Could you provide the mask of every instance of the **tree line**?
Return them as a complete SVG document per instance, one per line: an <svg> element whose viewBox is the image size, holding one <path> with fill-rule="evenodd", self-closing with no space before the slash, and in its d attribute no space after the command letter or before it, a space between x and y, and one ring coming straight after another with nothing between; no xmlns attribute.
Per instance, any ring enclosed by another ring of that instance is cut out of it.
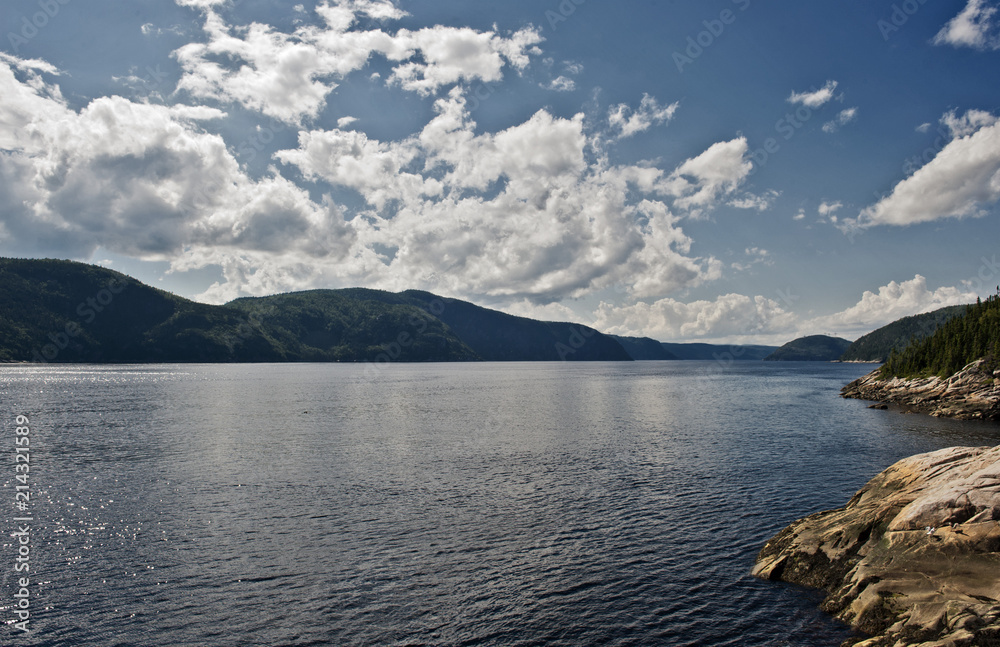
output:
<svg viewBox="0 0 1000 647"><path fill-rule="evenodd" d="M989 369L996 370L1000 365L1000 286L996 295L990 296L985 301L978 298L976 304L967 306L965 314L950 320L939 327L933 335L923 339L915 340L902 351L893 349L881 370L882 377L928 377L934 375L947 378L959 371L971 362L985 358Z"/></svg>

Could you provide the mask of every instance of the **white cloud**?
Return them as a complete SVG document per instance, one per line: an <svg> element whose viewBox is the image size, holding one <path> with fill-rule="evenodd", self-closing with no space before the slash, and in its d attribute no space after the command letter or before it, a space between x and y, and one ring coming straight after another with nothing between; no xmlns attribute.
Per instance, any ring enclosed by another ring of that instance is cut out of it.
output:
<svg viewBox="0 0 1000 647"><path fill-rule="evenodd" d="M349 116L338 118L337 125L339 129L344 129L357 122L357 118Z"/></svg>
<svg viewBox="0 0 1000 647"><path fill-rule="evenodd" d="M837 201L832 203L822 202L818 208L818 213L823 216L829 216L835 213L840 210L843 206L842 202Z"/></svg>
<svg viewBox="0 0 1000 647"><path fill-rule="evenodd" d="M536 45L543 40L535 28L525 28L506 38L496 33L440 26L413 31L402 29L393 35L380 29L366 30L354 29L358 13L380 20L395 20L407 15L389 2L373 0L342 0L322 3L315 9L325 24L300 26L291 34L257 22L245 27L228 26L212 7L217 3L206 0L177 0L183 5L203 9L208 42L187 44L172 53L184 70L177 89L193 97L237 103L294 125L317 116L342 78L365 67L372 55L381 55L395 65L388 82L425 95L459 82L501 80L505 66L521 71L530 63L530 56L540 53Z"/></svg>
<svg viewBox="0 0 1000 647"><path fill-rule="evenodd" d="M396 67L390 81L398 83L405 89L428 95L444 86L466 81L496 82L502 79L505 63L518 70L523 70L530 63L529 54L541 52L534 46L543 41L537 29L530 28L519 31L509 39L505 39L492 32L483 33L467 28L436 26L413 32L402 30L395 37L395 47L402 47L407 60L419 52L421 60L411 60Z"/></svg>
<svg viewBox="0 0 1000 647"><path fill-rule="evenodd" d="M857 220L845 221L846 225L853 228L880 225L906 225L943 219L981 216L1000 199L1000 119L981 111L973 111L960 117L952 113L946 114L941 120L952 132L953 138L933 160L896 185L890 195L862 211Z"/></svg>
<svg viewBox="0 0 1000 647"><path fill-rule="evenodd" d="M662 194L677 197L675 204L679 209L693 210L696 216L703 209L712 208L720 197L736 190L749 175L752 170L752 163L747 159L748 145L745 136L726 142L718 142L699 155L684 162L668 177L661 182L657 188Z"/></svg>
<svg viewBox="0 0 1000 647"><path fill-rule="evenodd" d="M926 122L916 127L915 131L922 133L926 133L934 126L930 122Z"/></svg>
<svg viewBox="0 0 1000 647"><path fill-rule="evenodd" d="M701 341L721 343L784 343L796 337L819 334L830 334L854 339L900 318L931 311L947 306L973 303L978 295L953 287L941 287L931 291L924 276L916 275L913 279L880 287L877 292L865 291L858 303L837 313L805 319L789 311L778 301L761 296L752 297L736 294L721 295L713 301L702 300L686 303L668 298L649 303L642 302L622 306L602 302L594 314L594 327L607 333L635 336L647 336L663 341ZM768 255L762 250L751 248L746 251L747 255L766 259Z"/></svg>
<svg viewBox="0 0 1000 647"><path fill-rule="evenodd" d="M576 90L576 81L566 76L559 76L546 85L541 86L552 91L565 92Z"/></svg>
<svg viewBox="0 0 1000 647"><path fill-rule="evenodd" d="M753 339L761 335L789 334L794 328L797 319L776 301L760 296L751 297L737 294L720 295L713 301L702 300L686 303L668 298L649 303L640 302L632 305L620 306L602 302L595 313L595 327L606 333L633 336L647 336L662 341L735 341Z"/></svg>
<svg viewBox="0 0 1000 647"><path fill-rule="evenodd" d="M54 66L46 61L37 59L22 59L0 51L0 62L4 63L12 68L29 74L29 83L37 84L39 78L38 73L44 73L58 76L62 73Z"/></svg>
<svg viewBox="0 0 1000 647"><path fill-rule="evenodd" d="M746 258L744 262L735 262L731 264L732 268L739 272L748 270L755 265L761 264L771 266L774 264L771 254L768 250L756 247L746 248L744 252Z"/></svg>
<svg viewBox="0 0 1000 647"><path fill-rule="evenodd" d="M941 122L948 130L953 138L958 138L965 137L974 133L982 128L991 126L998 122L998 118L990 113L982 110L969 110L964 115L958 116L954 110L947 113L942 117Z"/></svg>
<svg viewBox="0 0 1000 647"><path fill-rule="evenodd" d="M617 131L619 140L647 130L653 126L668 123L673 117L679 106L679 101L667 106L661 106L656 99L645 93L638 109L634 111L626 104L620 104L609 109L608 121L613 130Z"/></svg>
<svg viewBox="0 0 1000 647"><path fill-rule="evenodd" d="M389 143L370 140L364 133L335 130L303 133L297 149L278 152L277 159L297 167L306 177L355 189L371 207L372 230L362 237L397 251L379 272L385 278L381 286L405 288L417 283L450 293L529 299L533 305L584 294L627 280L632 295L657 295L719 277L720 265L715 259L690 257L690 242L666 204L649 199L630 203L631 192L652 193L664 172L655 168L610 166L598 160L588 161L586 152L596 142L585 134L582 113L570 119L556 118L543 109L522 123L497 133L476 134L463 93L457 88L435 103L437 116L412 138Z"/></svg>
<svg viewBox="0 0 1000 647"><path fill-rule="evenodd" d="M822 89L806 92L792 92L787 101L793 104L800 104L812 108L818 108L830 101L834 96L834 92L838 86L838 82L832 80L827 82Z"/></svg>
<svg viewBox="0 0 1000 647"><path fill-rule="evenodd" d="M781 194L778 190L767 190L763 195L757 195L750 193L745 193L739 197L732 200L727 204L730 206L739 209L744 209L761 211L765 211L771 208L774 202Z"/></svg>
<svg viewBox="0 0 1000 647"><path fill-rule="evenodd" d="M225 4L228 0L175 0L176 4L180 6L189 7L205 10Z"/></svg>
<svg viewBox="0 0 1000 647"><path fill-rule="evenodd" d="M856 119L858 111L856 107L842 110L834 120L827 122L822 126L822 130L827 133L832 133L837 131L841 127L850 123Z"/></svg>
<svg viewBox="0 0 1000 647"><path fill-rule="evenodd" d="M225 277L199 297L216 303L243 295L356 285L393 289L421 288L475 300L546 305L624 284L634 298L654 298L720 278L723 266L716 258L694 255L679 220L693 208L703 212L732 197L748 170L745 139L718 143L669 174L651 165L614 165L598 152L606 135L585 130L583 113L564 119L544 110L499 132L482 132L471 118L462 87L435 101L435 115L419 132L399 141L379 141L358 130L303 130L295 147L275 154L276 165L256 180L239 164L221 136L204 131L203 125L226 114L212 107L139 103L120 97L102 97L75 111L43 76L47 63L2 59L0 77L0 212L5 213L0 244L29 240L36 250L85 260L99 247L110 253L166 262L178 272L216 265ZM363 203L349 212L322 193L331 187L356 191ZM291 166L316 187L300 188L281 174Z"/></svg>
<svg viewBox="0 0 1000 647"><path fill-rule="evenodd" d="M801 210L794 216L793 215L793 220L798 221L804 220L806 217L806 215L803 209L799 209Z"/></svg>
<svg viewBox="0 0 1000 647"><path fill-rule="evenodd" d="M245 176L220 137L200 131L197 122L224 116L219 110L197 106L165 106L134 103L120 97L97 98L77 113L68 107L57 90L44 84L19 82L8 64L0 65L0 143L6 154L0 160L0 207L5 215L5 227L17 240L28 241L40 251L54 251L85 259L98 247L139 258L170 260L186 249L205 247L222 250L272 251L279 248L301 257L344 254L354 237L349 228L324 205L313 204L306 192L276 175L254 181Z"/></svg>
<svg viewBox="0 0 1000 647"><path fill-rule="evenodd" d="M838 313L813 319L806 323L804 327L813 330L835 331L839 334L864 334L903 317L932 311L946 306L966 304L976 301L976 293L964 292L954 287L942 287L935 290L928 289L926 278L917 274L913 279L901 282L892 281L888 285L878 288L878 292L865 291L858 303Z"/></svg>
<svg viewBox="0 0 1000 647"><path fill-rule="evenodd" d="M965 8L955 17L944 26L934 38L933 43L939 45L951 45L957 47L969 47L982 50L990 49L995 50L1000 49L1000 24L997 20L998 7L992 6L987 0L969 0Z"/></svg>
<svg viewBox="0 0 1000 647"><path fill-rule="evenodd" d="M426 195L435 195L441 192L440 183L435 180L425 180L421 175L404 171L419 153L412 146L387 144L371 140L362 132L338 130L299 133L299 149L279 152L276 157L285 163L296 165L307 179L321 179L331 184L351 188L362 194L369 203L378 209L384 208L387 202L396 200L411 204Z"/></svg>

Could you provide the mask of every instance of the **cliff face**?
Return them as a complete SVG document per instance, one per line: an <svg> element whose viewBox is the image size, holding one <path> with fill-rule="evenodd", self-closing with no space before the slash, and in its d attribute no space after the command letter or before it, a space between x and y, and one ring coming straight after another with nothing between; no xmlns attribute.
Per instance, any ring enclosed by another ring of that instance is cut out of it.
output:
<svg viewBox="0 0 1000 647"><path fill-rule="evenodd" d="M947 379L936 377L921 379L880 379L878 369L847 385L841 392L842 397L870 400L901 405L936 416L969 419L1000 420L1000 370L988 371L984 360L979 360L968 365L959 372Z"/></svg>
<svg viewBox="0 0 1000 647"><path fill-rule="evenodd" d="M924 647L1000 645L1000 464L1000 447L992 448L950 448L901 460L872 480L842 509L819 513L796 522L765 544L753 570L755 576L824 589L829 595L823 604L824 609L873 637L857 644L869 647L920 645Z"/></svg>

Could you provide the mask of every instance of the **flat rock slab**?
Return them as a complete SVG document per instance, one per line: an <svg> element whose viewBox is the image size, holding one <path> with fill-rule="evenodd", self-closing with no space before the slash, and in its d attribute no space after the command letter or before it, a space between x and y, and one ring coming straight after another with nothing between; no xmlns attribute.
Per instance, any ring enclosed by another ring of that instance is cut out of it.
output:
<svg viewBox="0 0 1000 647"><path fill-rule="evenodd" d="M842 509L819 513L796 522L771 539L760 552L753 572L755 576L824 589L829 594L822 607L873 638L845 643L875 647L1000 645L1000 448L956 447L903 459L873 479Z"/></svg>

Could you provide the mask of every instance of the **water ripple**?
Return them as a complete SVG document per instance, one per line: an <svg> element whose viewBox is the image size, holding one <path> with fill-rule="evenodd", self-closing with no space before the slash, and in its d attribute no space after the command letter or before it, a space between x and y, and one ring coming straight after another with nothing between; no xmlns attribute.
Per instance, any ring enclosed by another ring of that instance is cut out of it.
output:
<svg viewBox="0 0 1000 647"><path fill-rule="evenodd" d="M440 645L702 645L725 646L838 645L850 632L818 610L819 594L748 577L754 554L767 538L796 517L842 504L870 476L902 456L953 444L1000 444L996 427L872 412L861 403L837 398L839 385L865 372L862 366L746 364L705 380L704 364L677 362L586 365L451 365L391 366L372 382L355 366L0 367L0 401L5 417L28 411L33 420L37 572L35 645L177 645L181 646ZM2 475L6 495L12 491L11 474Z"/></svg>

